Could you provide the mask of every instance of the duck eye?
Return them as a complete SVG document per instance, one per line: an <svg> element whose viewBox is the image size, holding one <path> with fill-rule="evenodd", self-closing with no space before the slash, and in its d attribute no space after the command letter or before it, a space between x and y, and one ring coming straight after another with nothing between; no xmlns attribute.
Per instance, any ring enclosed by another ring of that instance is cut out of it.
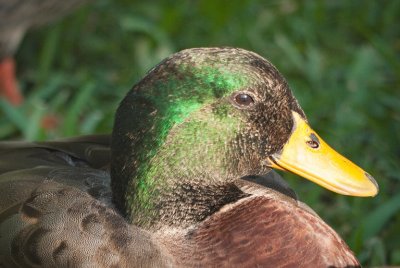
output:
<svg viewBox="0 0 400 268"><path fill-rule="evenodd" d="M238 105L243 106L248 106L254 103L254 99L249 95L245 93L238 93L234 98L235 101Z"/></svg>

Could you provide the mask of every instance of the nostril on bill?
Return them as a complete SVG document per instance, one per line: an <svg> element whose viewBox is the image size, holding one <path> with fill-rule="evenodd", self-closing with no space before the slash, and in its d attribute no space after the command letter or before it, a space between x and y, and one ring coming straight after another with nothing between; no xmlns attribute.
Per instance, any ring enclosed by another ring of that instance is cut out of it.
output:
<svg viewBox="0 0 400 268"><path fill-rule="evenodd" d="M319 148L320 142L317 136L313 133L310 134L310 139L312 140L308 141L307 140L307 144L312 148L315 149Z"/></svg>

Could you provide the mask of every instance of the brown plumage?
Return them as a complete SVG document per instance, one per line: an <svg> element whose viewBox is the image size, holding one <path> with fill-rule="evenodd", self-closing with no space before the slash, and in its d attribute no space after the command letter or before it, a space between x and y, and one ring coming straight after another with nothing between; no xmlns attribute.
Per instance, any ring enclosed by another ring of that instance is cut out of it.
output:
<svg viewBox="0 0 400 268"><path fill-rule="evenodd" d="M358 262L343 240L315 214L307 210L296 202L271 191L263 196L251 197L247 198L223 213L218 213L205 221L192 232L180 238L179 245L171 247L172 255L179 257L177 262L183 266L228 267L234 265L238 267L332 267L359 266ZM166 238L167 244L173 244L177 238L176 234ZM178 247L182 245L186 246L186 250ZM188 253L187 248L191 249Z"/></svg>
<svg viewBox="0 0 400 268"><path fill-rule="evenodd" d="M112 206L110 200L111 194L109 185L110 181L107 165L109 165L109 146L110 136L100 135L64 140L59 142L35 143L10 142L0 143L0 267L137 267L131 264L142 264L146 267L162 267L168 262L168 258L154 240L151 234L128 223Z"/></svg>
<svg viewBox="0 0 400 268"><path fill-rule="evenodd" d="M217 151L212 149L222 137L229 140L230 136L224 134L225 127L232 126L232 118L246 114L245 108L233 106L219 93L218 97L211 97L213 110L202 108L192 111L181 108L187 117L176 124L170 124L171 130L163 129L164 133L170 133L165 142L149 148L150 141L143 138L141 146L156 151L147 166L158 161L158 151L168 150L168 158L163 154L161 160L167 161L167 165L157 166L158 170L142 174L142 181L131 174L132 180L125 181L117 176L110 177L110 164L124 160L126 155L117 155L120 143L113 141L110 146L110 137L106 135L83 137L50 142L35 143L23 142L0 142L0 267L358 267L359 263L343 240L320 218L311 209L301 202L279 175L270 170L266 175L257 172L257 163L251 163L254 174L229 178L221 177L216 173L204 172L220 164L217 158L207 158L212 153L223 159L225 152L242 160L235 162L245 166L245 159L251 150L260 150L253 139L243 139L239 145L240 153L228 142L223 141ZM243 50L226 48L188 50L174 55L151 72L139 85L145 87L152 84L177 87L205 85L203 80L185 82L181 75L178 83L153 83L158 79L152 75L172 62L184 66L188 58L181 55L202 56L230 62L237 67L235 60L258 60L257 75L263 75L262 69L269 65L255 54ZM114 138L122 135L134 140L140 135L149 135L143 129L150 123L141 116L142 121L135 121L131 126L140 128L138 133L118 127L114 128ZM137 95L141 108L146 108L150 115L165 120L161 106L156 111L149 109L151 101ZM294 98L286 91L285 100L275 107L287 105L302 113ZM193 139L192 135L196 136L188 148L176 148L169 150L176 138L181 141L187 138ZM203 131L208 131L206 122L218 130L205 137L213 139L214 143L201 143ZM184 165L180 162L168 162L183 152L184 161L196 160L199 166ZM156 101L161 105L173 105L172 95L157 95ZM275 137L270 133L260 133L282 150L282 137ZM119 163L122 172L127 172L127 165L136 165L140 171L143 157L134 162ZM286 117L277 110L270 110L269 115L276 113L281 116L280 121L293 120L288 112ZM194 151L202 157L189 154L200 141L202 151ZM250 93L254 96L265 89L262 83ZM242 124L231 142L243 137ZM124 205L113 202L121 192L126 193L120 198ZM287 85L279 83L279 79L273 90L281 90ZM194 92L184 97L199 99ZM197 122L201 123L202 128L191 129ZM232 172L243 172L238 167L234 166ZM216 112L219 117L213 118L210 112ZM201 116L200 122L195 120L199 112ZM226 109L220 114L220 104ZM275 76L279 75L275 69L271 69ZM252 108L252 113L258 113L257 108ZM120 105L119 114L126 104ZM132 198L132 188L137 191ZM169 98L170 102L164 102L164 97ZM186 99L179 97L179 104ZM127 95L131 97L135 89ZM294 121L286 125L296 125ZM262 124L259 119L255 125ZM153 131L156 125L148 129ZM213 69L205 68L206 72Z"/></svg>

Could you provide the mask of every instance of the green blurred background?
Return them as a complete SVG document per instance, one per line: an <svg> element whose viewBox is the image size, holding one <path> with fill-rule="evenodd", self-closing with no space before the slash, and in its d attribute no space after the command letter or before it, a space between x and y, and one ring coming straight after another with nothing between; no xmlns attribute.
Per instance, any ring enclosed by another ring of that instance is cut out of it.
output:
<svg viewBox="0 0 400 268"><path fill-rule="evenodd" d="M296 176L284 174L301 199L311 206L320 216L342 235L364 265L400 265L400 29L400 1L298 1L294 0L272 1L159 1L97 0L60 21L28 33L17 54L19 82L26 97L25 104L17 109L0 100L0 139L38 140L92 133L107 133L111 131L114 111L125 93L144 75L147 70L169 54L185 48L207 46L232 46L252 50L269 59L284 74L315 130L331 145L372 174L380 184L380 194L374 198L359 198L339 196ZM45 116L58 117L58 122L43 120Z"/></svg>

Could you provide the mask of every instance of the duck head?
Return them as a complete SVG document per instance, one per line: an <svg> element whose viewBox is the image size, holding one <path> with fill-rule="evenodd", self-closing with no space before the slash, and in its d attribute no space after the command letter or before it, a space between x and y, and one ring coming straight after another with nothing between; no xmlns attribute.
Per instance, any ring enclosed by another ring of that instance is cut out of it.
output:
<svg viewBox="0 0 400 268"><path fill-rule="evenodd" d="M240 199L245 195L235 185L236 180L248 175L262 175L275 168L293 172L337 193L356 196L374 196L379 191L375 180L367 173L329 147L309 126L305 115L282 76L272 64L255 53L236 48L199 48L181 51L166 59L148 73L126 96L117 110L112 139L112 164L111 171L114 200L118 207L138 225L147 226L161 220L171 223L180 222L192 223L201 219L228 203Z"/></svg>

